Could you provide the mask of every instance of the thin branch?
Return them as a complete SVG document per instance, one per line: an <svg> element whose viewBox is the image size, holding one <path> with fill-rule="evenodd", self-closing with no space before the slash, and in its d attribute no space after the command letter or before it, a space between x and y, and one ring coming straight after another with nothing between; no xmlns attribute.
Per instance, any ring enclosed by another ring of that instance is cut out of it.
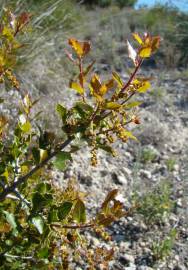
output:
<svg viewBox="0 0 188 270"><path fill-rule="evenodd" d="M14 259L18 259L29 260L33 260L34 258L30 256L26 257L27 256L19 256L10 254L6 254L5 252L4 256L9 257Z"/></svg>
<svg viewBox="0 0 188 270"><path fill-rule="evenodd" d="M52 227L57 227L65 229L78 229L91 228L95 226L97 225L93 223L84 224L80 224L76 225L77 224L68 225L64 225L56 223L51 224Z"/></svg>
<svg viewBox="0 0 188 270"><path fill-rule="evenodd" d="M33 169L23 176L19 177L17 181L12 184L4 189L2 193L0 195L0 201L3 201L6 197L7 195L11 193L15 193L16 188L20 185L27 181L28 177L29 178L40 169L43 167L54 157L62 150L70 144L74 138L75 137L70 137L72 138L69 138L63 143L53 152L45 159L40 163L33 168Z"/></svg>

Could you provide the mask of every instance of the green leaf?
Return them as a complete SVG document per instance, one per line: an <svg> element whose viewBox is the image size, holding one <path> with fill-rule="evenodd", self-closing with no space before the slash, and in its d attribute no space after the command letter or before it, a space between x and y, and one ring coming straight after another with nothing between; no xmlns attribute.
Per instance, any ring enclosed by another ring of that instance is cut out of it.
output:
<svg viewBox="0 0 188 270"><path fill-rule="evenodd" d="M41 235L43 232L44 226L44 222L42 218L39 216L35 216L37 217L33 217L32 220L33 225L37 228L38 231Z"/></svg>
<svg viewBox="0 0 188 270"><path fill-rule="evenodd" d="M25 123L20 126L22 127L20 127L23 132L25 133L29 133L31 129L31 123L28 121L25 122Z"/></svg>
<svg viewBox="0 0 188 270"><path fill-rule="evenodd" d="M123 107L127 109L130 109L134 107L140 106L142 103L141 101L134 101L130 103L124 105Z"/></svg>
<svg viewBox="0 0 188 270"><path fill-rule="evenodd" d="M56 158L53 163L55 167L59 170L63 170L61 171L65 170L67 163L68 160L72 160L71 154L69 152L65 152L61 151L63 152L58 153L56 157Z"/></svg>
<svg viewBox="0 0 188 270"><path fill-rule="evenodd" d="M38 257L43 259L48 258L49 254L49 249L46 247L43 248L39 251L37 255L38 255Z"/></svg>
<svg viewBox="0 0 188 270"><path fill-rule="evenodd" d="M121 106L121 105L115 102L108 102L105 104L105 108L111 110L115 110L120 108Z"/></svg>
<svg viewBox="0 0 188 270"><path fill-rule="evenodd" d="M67 117L67 109L63 106L61 104L57 104L56 109L56 110L62 119L64 123L65 122Z"/></svg>
<svg viewBox="0 0 188 270"><path fill-rule="evenodd" d="M11 226L15 231L17 227L17 226L14 215L12 213L5 211L2 212L6 215L5 216L7 221Z"/></svg>
<svg viewBox="0 0 188 270"><path fill-rule="evenodd" d="M51 194L47 194L41 195L40 192L38 192L38 191L34 193L32 199L33 208L33 212L38 211L43 208L50 204L51 204L51 203L53 199L52 195Z"/></svg>
<svg viewBox="0 0 188 270"><path fill-rule="evenodd" d="M4 99L0 97L0 103L3 103L4 101Z"/></svg>
<svg viewBox="0 0 188 270"><path fill-rule="evenodd" d="M36 164L39 164L40 160L40 150L35 147L32 148L32 153L34 160Z"/></svg>
<svg viewBox="0 0 188 270"><path fill-rule="evenodd" d="M97 145L98 147L106 152L111 154L114 155L114 151L112 147L108 145L98 143Z"/></svg>
<svg viewBox="0 0 188 270"><path fill-rule="evenodd" d="M51 191L51 185L48 183L46 183L42 182L44 183L39 183L35 188L35 190L41 194L44 194L52 192Z"/></svg>
<svg viewBox="0 0 188 270"><path fill-rule="evenodd" d="M84 223L86 220L86 211L84 202L82 200L78 199L75 205L73 213L73 218L79 223Z"/></svg>
<svg viewBox="0 0 188 270"><path fill-rule="evenodd" d="M50 223L59 221L58 214L58 210L56 208L52 207L50 210L49 214L48 215L48 222Z"/></svg>
<svg viewBox="0 0 188 270"><path fill-rule="evenodd" d="M112 74L114 79L118 84L119 87L122 87L123 85L123 83L118 73L114 72Z"/></svg>
<svg viewBox="0 0 188 270"><path fill-rule="evenodd" d="M69 214L72 208L73 203L71 202L64 202L63 204L58 207L58 216L60 220L65 219Z"/></svg>
<svg viewBox="0 0 188 270"><path fill-rule="evenodd" d="M88 104L84 102L77 102L74 107L74 108L78 113L81 117L85 117L87 115L92 113L93 112L93 108Z"/></svg>

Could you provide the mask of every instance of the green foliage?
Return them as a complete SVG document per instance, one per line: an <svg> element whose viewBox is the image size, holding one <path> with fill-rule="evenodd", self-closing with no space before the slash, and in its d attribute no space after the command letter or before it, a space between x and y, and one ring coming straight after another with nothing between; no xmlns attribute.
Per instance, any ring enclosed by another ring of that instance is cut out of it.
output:
<svg viewBox="0 0 188 270"><path fill-rule="evenodd" d="M136 2L136 0L84 0L85 5L86 4L93 5L99 5L100 7L104 7L114 4L114 5L118 5L120 7L125 7L130 6L130 7L134 6L134 5Z"/></svg>
<svg viewBox="0 0 188 270"><path fill-rule="evenodd" d="M146 92L150 86L148 79L143 77L137 77L137 73L144 59L150 57L159 47L160 38L157 36L132 34L138 45L136 50L128 42L128 52L135 68L127 83L114 71L108 80L102 81L98 74L93 72L94 62L89 63L84 61L91 49L91 44L86 41L80 41L70 37L68 44L72 52L66 51L67 56L77 69L78 73L70 83L70 87L77 95L77 100L70 109L59 103L56 108L57 112L62 122L61 136L57 137L54 132L45 130L34 113L33 108L38 100L33 101L29 94L22 92L18 115L13 126L8 125L9 121L3 114L0 119L0 253L0 261L2 269L68 269L71 262L76 262L81 258L90 269L95 269L97 265L102 264L106 269L113 254L113 249L109 250L103 247L92 248L85 237L80 231L87 228L99 233L107 240L110 239L104 228L130 212L124 212L124 206L117 198L117 189L110 191L97 211L96 215L91 218L87 218L86 195L80 190L72 178L64 189L55 186L51 173L45 166L50 162L57 170L64 170L68 161L69 163L80 148L73 144L75 138L89 146L91 154L91 165L96 166L98 161L97 152L101 149L115 156L114 142L120 140L125 143L130 139L137 140L128 127L131 122L134 126L141 123L135 109L139 106L140 102L129 102L134 95ZM20 37L27 29L31 14L24 12L19 15L13 14L11 10L6 9L3 15L0 29L1 33L0 54L0 83L4 85L9 81L9 87L20 92L20 85L14 73L14 69L17 62L18 53L24 46Z"/></svg>
<svg viewBox="0 0 188 270"><path fill-rule="evenodd" d="M177 234L177 230L174 228L172 229L171 229L169 233L165 238L165 239L161 241L155 242L153 244L152 250L154 259L157 260L162 260L169 256L172 251L173 247L174 246Z"/></svg>
<svg viewBox="0 0 188 270"><path fill-rule="evenodd" d="M172 172L174 169L175 163L176 165L176 160L173 158L168 158L170 159L166 160L166 165L169 172Z"/></svg>
<svg viewBox="0 0 188 270"><path fill-rule="evenodd" d="M141 162L146 164L147 163L154 161L156 158L156 153L152 148L146 147L142 149L140 154L140 158Z"/></svg>
<svg viewBox="0 0 188 270"><path fill-rule="evenodd" d="M136 212L141 215L146 223L149 224L162 223L166 217L170 214L174 206L174 202L171 198L171 194L172 192L169 184L167 183L163 183L153 190L149 192L146 193L148 194L141 195L135 194L133 197L133 202L137 205Z"/></svg>

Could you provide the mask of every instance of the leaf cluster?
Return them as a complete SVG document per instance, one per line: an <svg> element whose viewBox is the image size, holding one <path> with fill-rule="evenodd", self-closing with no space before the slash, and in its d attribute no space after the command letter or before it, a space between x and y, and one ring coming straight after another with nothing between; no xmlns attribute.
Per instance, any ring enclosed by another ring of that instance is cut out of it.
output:
<svg viewBox="0 0 188 270"><path fill-rule="evenodd" d="M43 269L59 269L68 269L71 261L77 262L82 259L92 270L97 265L102 264L106 267L113 254L113 249L108 250L103 247L97 247L95 251L86 240L83 230L92 229L106 239L111 239L103 229L120 218L129 214L129 212L124 211L124 206L117 198L117 189L110 191L94 217L88 219L86 212L86 194L81 192L73 180L69 182L66 188L56 187L53 181L50 168L45 165L51 162L50 166L54 166L57 170L64 170L67 164L71 162L80 147L74 144L75 139L88 145L91 150L91 164L97 166L97 150L101 149L115 156L113 143L118 140L125 142L129 139L137 139L126 126L131 123L134 125L141 124L137 111L140 101L129 101L134 95L146 92L150 86L148 79L136 75L144 59L149 57L155 52L159 45L159 37L153 37L147 33L141 36L135 32L133 36L139 45L136 51L128 42L129 57L133 60L134 68L128 81L124 82L120 75L114 71L108 80L103 81L93 70L94 62L85 65L85 60L91 49L91 44L87 41L80 41L73 38L69 39L68 43L71 48L71 52L66 51L66 55L78 70L78 75L70 81L69 88L74 90L79 97L72 107L68 108L62 104L57 104L56 110L62 122L62 137L57 137L55 133L44 129L37 120L38 114L34 113L33 107L39 100L33 100L28 93L22 95L19 112L13 127L9 125L8 119L4 114L0 118L0 249L1 266L12 269L32 268ZM0 69L1 83L5 85L8 80L12 88L20 92L20 85L13 72L19 51L24 45L18 40L25 30L30 18L28 12L16 16L9 10L5 10L0 27Z"/></svg>

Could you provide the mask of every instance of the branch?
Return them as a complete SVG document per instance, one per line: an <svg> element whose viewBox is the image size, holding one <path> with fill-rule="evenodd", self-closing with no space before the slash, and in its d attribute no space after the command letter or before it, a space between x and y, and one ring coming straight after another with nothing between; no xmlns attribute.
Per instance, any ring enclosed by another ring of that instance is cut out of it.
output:
<svg viewBox="0 0 188 270"><path fill-rule="evenodd" d="M56 223L51 224L52 227L59 227L65 229L78 229L91 228L95 226L97 225L93 223L83 224L77 224L79 225L75 224L69 225L64 225Z"/></svg>
<svg viewBox="0 0 188 270"><path fill-rule="evenodd" d="M5 188L1 194L0 195L0 201L3 201L6 197L7 195L11 193L15 193L16 188L20 185L27 181L28 177L29 178L40 169L43 167L54 157L62 150L70 144L74 138L75 137L70 137L72 138L69 138L63 143L53 152L44 160L33 168L33 169L23 176L19 177L18 180L11 185Z"/></svg>

